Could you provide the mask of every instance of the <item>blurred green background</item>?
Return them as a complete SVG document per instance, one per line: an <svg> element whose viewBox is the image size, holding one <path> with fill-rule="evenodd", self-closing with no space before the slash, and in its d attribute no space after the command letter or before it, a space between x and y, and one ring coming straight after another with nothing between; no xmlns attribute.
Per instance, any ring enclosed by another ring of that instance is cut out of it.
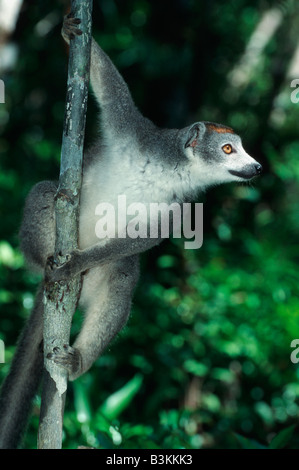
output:
<svg viewBox="0 0 299 470"><path fill-rule="evenodd" d="M73 448L82 445L109 448L206 448L299 447L299 433L296 426L299 408L299 367L290 360L292 339L299 338L298 212L299 152L299 104L291 101L291 81L299 76L299 9L295 1L237 0L233 1L175 0L152 1L144 0L94 0L94 37L116 64L128 83L136 103L145 115L162 127L181 127L198 120L216 121L232 127L242 136L245 149L264 166L263 175L248 185L233 184L221 186L199 196L198 201L204 203L204 242L201 250L183 250L183 240L169 240L142 257L142 273L134 300L131 318L123 331L88 373L70 385L66 404L64 448ZM19 250L18 231L25 197L32 185L43 179L55 179L58 175L67 72L67 50L60 36L61 19L68 6L66 1L42 0L34 2L24 1L15 30L8 42L15 45L18 60L0 76L6 84L6 103L0 105L0 211L1 223L0 246L0 339L5 341L6 364L0 364L0 381L7 374L19 332L30 312L39 278L26 270ZM90 96L87 123L86 144L91 143L97 134L96 104ZM40 400L37 396L24 447L35 447ZM74 336L80 327L80 314L74 321Z"/></svg>

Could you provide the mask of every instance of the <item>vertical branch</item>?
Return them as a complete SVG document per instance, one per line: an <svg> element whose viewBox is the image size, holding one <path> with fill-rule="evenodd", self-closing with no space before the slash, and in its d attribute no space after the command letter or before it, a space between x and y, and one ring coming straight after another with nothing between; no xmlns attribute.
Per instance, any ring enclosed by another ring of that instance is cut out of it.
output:
<svg viewBox="0 0 299 470"><path fill-rule="evenodd" d="M56 229L55 262L62 265L66 260L66 255L72 252L78 245L79 200L82 175L83 149L88 92L90 61L92 0L72 0L72 15L81 19L81 29L83 34L74 38L71 42L69 60L66 103L62 144L59 185L55 200ZM64 405L67 386L67 372L46 358L48 353L53 351L54 347L63 348L64 344L69 343L72 318L76 308L81 286L81 280L79 276L66 282L62 282L46 285L44 292L44 344L45 370L40 421L38 437L38 448L61 448Z"/></svg>

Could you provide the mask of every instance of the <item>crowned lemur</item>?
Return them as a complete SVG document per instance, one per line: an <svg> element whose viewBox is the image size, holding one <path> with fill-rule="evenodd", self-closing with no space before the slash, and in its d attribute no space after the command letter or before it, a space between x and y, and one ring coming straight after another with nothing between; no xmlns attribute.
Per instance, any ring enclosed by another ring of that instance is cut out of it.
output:
<svg viewBox="0 0 299 470"><path fill-rule="evenodd" d="M138 254L159 243L162 239L118 237L99 240L96 235L95 228L98 218L96 208L99 203L107 202L116 207L118 195L125 195L128 204L138 201L147 204L152 202L181 203L194 199L198 192L210 186L227 182L248 180L261 172L262 168L243 148L240 137L229 127L209 122L197 122L182 129L160 129L138 111L134 104L126 83L102 49L92 39L90 72L92 88L101 108L101 139L85 154L80 205L79 232L79 249L72 252L66 264L47 271L47 282L57 281L84 273L79 304L85 311L85 320L73 347L66 346L64 350L55 350L47 357L68 370L70 380L74 380L86 371L124 325L129 315L132 294L138 278ZM16 447L30 409L30 402L36 391L43 368L42 337L43 331L42 285L37 296L33 312L21 336L10 374L3 385L0 401L0 448ZM20 234L22 251L30 265L44 272L47 260L54 253L55 233L54 200L58 183L46 181L36 184L27 198ZM68 42L82 32L77 28L80 21L69 16L65 18L62 33L64 39Z"/></svg>

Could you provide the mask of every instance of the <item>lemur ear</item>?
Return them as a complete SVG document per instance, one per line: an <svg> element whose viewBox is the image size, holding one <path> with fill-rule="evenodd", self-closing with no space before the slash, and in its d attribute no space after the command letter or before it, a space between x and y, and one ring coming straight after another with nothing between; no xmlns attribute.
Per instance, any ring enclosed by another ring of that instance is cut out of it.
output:
<svg viewBox="0 0 299 470"><path fill-rule="evenodd" d="M184 146L186 148L190 147L195 148L198 143L202 138L206 129L205 124L202 122L197 122L191 126L187 132L187 139Z"/></svg>

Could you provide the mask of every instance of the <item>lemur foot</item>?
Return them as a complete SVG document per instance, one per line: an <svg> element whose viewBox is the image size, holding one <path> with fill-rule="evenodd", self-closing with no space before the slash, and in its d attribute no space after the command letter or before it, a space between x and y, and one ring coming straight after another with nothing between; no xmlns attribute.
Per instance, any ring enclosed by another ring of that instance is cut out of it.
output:
<svg viewBox="0 0 299 470"><path fill-rule="evenodd" d="M71 267L69 262L71 258L71 255L66 255L66 262L60 266L59 266L57 261L56 260L53 256L48 257L45 269L45 279L46 283L57 282L61 280L65 280L70 278L71 276Z"/></svg>
<svg viewBox="0 0 299 470"><path fill-rule="evenodd" d="M50 256L47 260L45 271L45 282L48 283L61 281L65 280L69 280L76 275L80 273L80 269L78 265L79 261L79 257L80 251L75 249L71 254L66 254L66 260L64 264L59 265L53 256Z"/></svg>
<svg viewBox="0 0 299 470"><path fill-rule="evenodd" d="M74 18L70 12L69 14L64 17L63 25L62 28L61 33L65 41L69 44L71 40L75 38L75 36L82 35L82 30L79 29L78 26L81 22L82 21L78 18Z"/></svg>
<svg viewBox="0 0 299 470"><path fill-rule="evenodd" d="M82 360L81 355L78 349L72 347L66 344L65 344L62 351L58 346L54 348L52 353L47 353L47 359L53 360L56 364L62 367L67 370L70 376L75 375L81 370L82 366Z"/></svg>

